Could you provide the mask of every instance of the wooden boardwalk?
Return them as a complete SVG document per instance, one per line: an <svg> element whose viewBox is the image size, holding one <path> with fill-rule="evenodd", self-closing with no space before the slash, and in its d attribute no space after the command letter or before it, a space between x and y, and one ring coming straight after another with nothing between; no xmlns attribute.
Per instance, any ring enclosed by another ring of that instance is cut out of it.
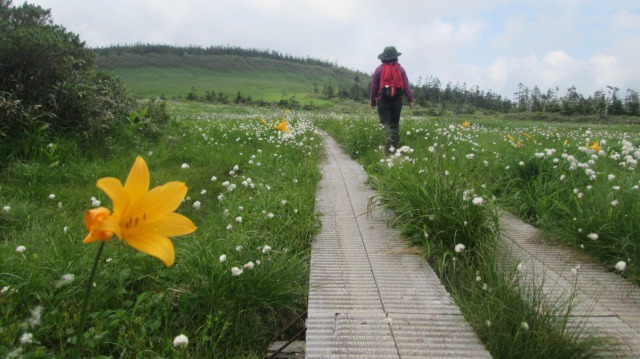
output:
<svg viewBox="0 0 640 359"><path fill-rule="evenodd" d="M396 230L388 228L385 215L378 207L368 213L368 202L374 192L365 185L366 175L361 166L347 156L330 137L324 141L327 154L316 207L321 216L323 229L313 243L312 250L306 341L306 358L491 358L445 290L438 278L423 258L411 250Z"/></svg>

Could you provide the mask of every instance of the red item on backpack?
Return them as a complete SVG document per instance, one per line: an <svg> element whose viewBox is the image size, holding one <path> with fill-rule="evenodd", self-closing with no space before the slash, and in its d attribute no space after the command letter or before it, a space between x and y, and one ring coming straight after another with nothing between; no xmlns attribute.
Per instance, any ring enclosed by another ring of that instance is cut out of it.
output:
<svg viewBox="0 0 640 359"><path fill-rule="evenodd" d="M404 84L400 64L398 63L391 63L393 64L384 63L382 66L380 78L379 89L383 96L393 98L397 96L402 96L404 89Z"/></svg>

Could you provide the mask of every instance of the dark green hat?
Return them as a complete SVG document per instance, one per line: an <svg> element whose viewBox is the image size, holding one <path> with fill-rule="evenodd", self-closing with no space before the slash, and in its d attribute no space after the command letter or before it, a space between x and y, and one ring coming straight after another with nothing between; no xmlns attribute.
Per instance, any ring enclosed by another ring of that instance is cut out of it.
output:
<svg viewBox="0 0 640 359"><path fill-rule="evenodd" d="M393 46L387 46L379 56L378 54L378 59L385 61L394 59L401 55L401 53L397 52L396 48Z"/></svg>

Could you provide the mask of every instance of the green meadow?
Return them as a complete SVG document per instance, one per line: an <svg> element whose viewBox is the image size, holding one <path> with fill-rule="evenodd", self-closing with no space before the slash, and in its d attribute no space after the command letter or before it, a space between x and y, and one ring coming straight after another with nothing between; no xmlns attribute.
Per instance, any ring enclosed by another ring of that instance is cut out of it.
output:
<svg viewBox="0 0 640 359"><path fill-rule="evenodd" d="M289 337L301 329L302 322L283 330L306 310L310 241L321 230L314 207L322 150L319 127L330 133L367 171L383 205L398 213L396 225L433 266L473 327L494 357L554 358L589 357L616 340L604 341L566 324L572 303L546 303L536 287L513 286L518 268L504 268L497 254L496 208L504 208L546 231L550 237L592 255L613 271L620 260L627 264L619 274L637 283L640 278L637 227L640 179L636 169L640 132L636 127L540 123L476 118L465 124L465 118L411 116L408 110L402 122L401 148L387 157L380 147L385 137L371 111L350 114L254 109L234 105L218 106L189 102L168 102L172 121L159 140L114 141L109 156L91 159L60 142L55 160L42 156L32 161L11 163L0 176L0 228L5 239L0 244L0 309L0 354L4 357L24 355L47 358L68 357L78 353L83 357L244 357L262 358L271 340ZM95 185L99 178L114 177L124 182L137 155L148 161L152 188L170 181L183 181L189 189L177 212L191 219L197 228L194 233L173 238L177 261L171 267L115 238L106 243L91 284L89 277L100 243L81 243L88 232L83 223L84 212L97 206L113 207L110 198ZM85 324L78 328L87 285L91 287ZM260 116L269 124L287 120L290 134L263 125ZM185 346L173 343L180 334L189 339Z"/></svg>
<svg viewBox="0 0 640 359"><path fill-rule="evenodd" d="M288 99L295 95L296 100L302 103L313 103L318 106L327 106L328 102L314 93L314 83L322 84L323 78L317 77L310 77L286 72L230 71L218 72L196 67L168 68L148 67L140 68L124 68L109 70L120 77L127 88L135 94L143 98L152 98L163 96L168 99L184 98L193 90L196 95L204 96L206 91L213 91L217 94L223 92L232 101L239 91L243 96L251 96L254 101L261 100L271 103L276 103L282 99Z"/></svg>

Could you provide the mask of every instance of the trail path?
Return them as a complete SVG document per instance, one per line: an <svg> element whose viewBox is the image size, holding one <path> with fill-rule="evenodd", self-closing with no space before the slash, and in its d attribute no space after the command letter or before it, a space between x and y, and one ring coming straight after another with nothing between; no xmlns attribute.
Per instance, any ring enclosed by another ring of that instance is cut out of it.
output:
<svg viewBox="0 0 640 359"><path fill-rule="evenodd" d="M459 309L447 295L438 278L422 257L412 252L396 230L388 228L384 212L376 207L368 214L368 202L374 192L365 185L366 175L362 167L344 153L333 139L327 136L324 140L327 157L324 166L316 207L321 216L323 229L312 244L310 286L306 339L306 358L465 358L491 358L464 319Z"/></svg>
<svg viewBox="0 0 640 359"><path fill-rule="evenodd" d="M325 135L324 144L327 155L322 169L323 175L318 192L316 208L321 217L323 229L312 245L306 341L306 358L491 358L448 294L436 275L423 258L410 249L397 230L387 227L387 213L377 207L369 207L369 199L376 193L364 184L367 177L362 167L343 152L331 137ZM577 254L542 241L536 229L506 213L501 215L501 230L504 246L502 255L511 263L522 263L522 281L534 281L542 287L550 302L564 302L573 293L575 307L570 325L581 325L602 335L619 340L622 345L605 354L611 357L640 358L640 290L613 273ZM572 270L579 266L576 276Z"/></svg>
<svg viewBox="0 0 640 359"><path fill-rule="evenodd" d="M520 264L522 281L533 282L542 288L548 303L569 303L572 307L569 325L580 326L597 335L618 340L620 346L606 353L606 357L623 358L640 358L640 288L614 273L609 271L601 264L596 263L585 255L571 249L553 244L543 238L541 232L512 215L507 213L501 213L501 235L505 245L503 255L513 264Z"/></svg>

